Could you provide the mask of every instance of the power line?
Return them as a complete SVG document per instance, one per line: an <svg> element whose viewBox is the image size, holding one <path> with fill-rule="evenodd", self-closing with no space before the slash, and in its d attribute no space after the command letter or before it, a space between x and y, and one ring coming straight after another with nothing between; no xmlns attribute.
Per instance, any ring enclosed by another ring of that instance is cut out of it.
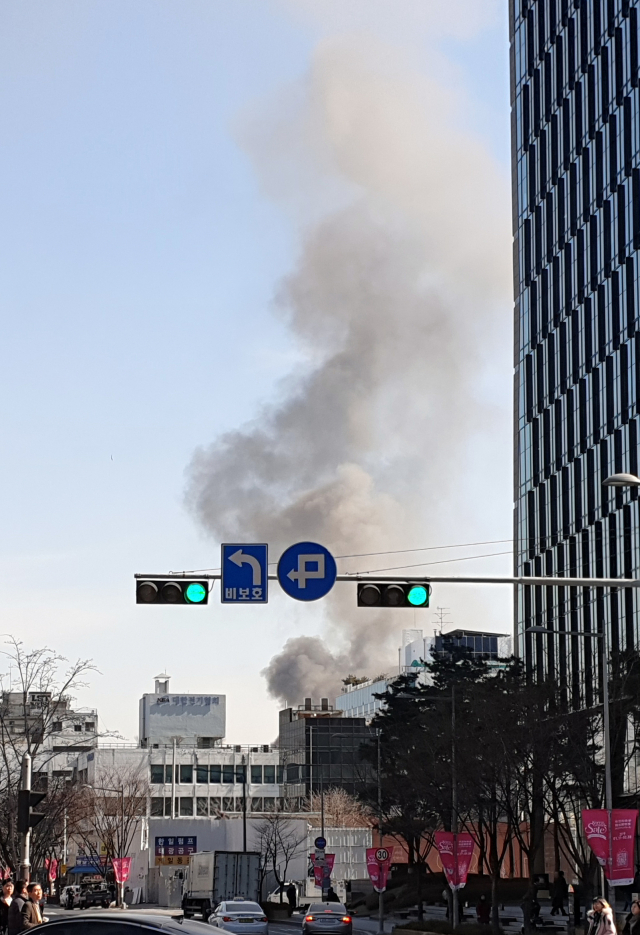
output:
<svg viewBox="0 0 640 935"><path fill-rule="evenodd" d="M366 553L356 553L348 555L341 555L333 556L337 559L346 559L358 557L370 557L380 555L406 554L407 553L424 551L445 550L453 548L462 548L473 547L490 544L501 544L514 541L510 538L501 540L490 540L479 542L448 545L427 547L421 547L410 549L394 550ZM220 567L210 568L180 571L181 574L198 574L215 571L221 571ZM278 562L270 562L269 565L276 565ZM453 559L448 561L465 560L463 559ZM418 567L416 566L398 566L401 567ZM511 554L506 552L494 554ZM431 564L440 564L438 562Z"/></svg>
<svg viewBox="0 0 640 935"><path fill-rule="evenodd" d="M399 566L394 566L382 568L364 570L355 572L348 572L345 574L354 575L359 575L380 572L385 572L393 570L401 570L409 568L413 568L450 563L474 559L506 555L512 555L512 550L507 551L473 556L469 556L438 561Z"/></svg>

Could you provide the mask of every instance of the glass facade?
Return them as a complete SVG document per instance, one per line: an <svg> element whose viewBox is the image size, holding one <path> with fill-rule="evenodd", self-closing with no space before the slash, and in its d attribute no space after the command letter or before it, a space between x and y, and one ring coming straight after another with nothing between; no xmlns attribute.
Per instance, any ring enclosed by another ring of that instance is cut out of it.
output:
<svg viewBox="0 0 640 935"><path fill-rule="evenodd" d="M640 576L638 491L602 488L602 480L614 472L638 473L638 402L640 398L640 340L638 270L640 239L640 99L638 85L638 2L634 0L509 0L510 10L515 296L515 575L634 577ZM571 631L600 631L607 626L612 653L638 641L637 598L632 588L613 592L595 588L520 587L516 607L518 649L530 672L541 678L547 670L557 679L570 706L598 703L600 678L599 640L571 635ZM531 624L567 632L567 636L524 633Z"/></svg>

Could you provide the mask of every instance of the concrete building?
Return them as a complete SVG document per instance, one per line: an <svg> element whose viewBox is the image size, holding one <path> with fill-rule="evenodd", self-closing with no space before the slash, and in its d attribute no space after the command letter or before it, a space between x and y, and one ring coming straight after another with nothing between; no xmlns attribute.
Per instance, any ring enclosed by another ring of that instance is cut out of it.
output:
<svg viewBox="0 0 640 935"><path fill-rule="evenodd" d="M179 744L185 742L203 748L211 748L224 737L226 732L226 696L217 694L174 694L169 691L169 675L161 674L155 678L155 690L153 694L145 693L140 701L139 726L140 746L145 747L162 746L173 743L174 739Z"/></svg>
<svg viewBox="0 0 640 935"><path fill-rule="evenodd" d="M510 0L513 213L515 308L515 574L598 577L638 577L640 573L640 523L637 489L605 488L602 481L615 472L638 474L638 409L640 398L640 305L638 269L640 244L640 101L638 55L638 0L556 3ZM595 706L601 701L602 666L598 640L571 635L572 631L606 631L613 656L639 644L638 598L634 589L612 590L518 587L516 622L518 650L529 672L556 680L570 707ZM532 624L561 632L535 635L525 632Z"/></svg>

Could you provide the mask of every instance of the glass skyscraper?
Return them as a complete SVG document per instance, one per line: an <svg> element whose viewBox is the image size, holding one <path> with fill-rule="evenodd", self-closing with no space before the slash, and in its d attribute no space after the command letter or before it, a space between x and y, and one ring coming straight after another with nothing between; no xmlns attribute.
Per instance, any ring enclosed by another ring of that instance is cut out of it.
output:
<svg viewBox="0 0 640 935"><path fill-rule="evenodd" d="M638 84L638 0L510 0L515 329L515 574L605 577L640 577L638 490L602 488L602 480L614 472L638 473L638 425L640 394L640 298L638 285L640 238L640 100ZM599 588L520 587L516 606L518 651L535 677L551 671L572 707L598 703L601 667L598 641L570 633L607 629L612 654L639 643L637 597L633 588L613 592ZM568 635L524 634L531 624L564 631Z"/></svg>

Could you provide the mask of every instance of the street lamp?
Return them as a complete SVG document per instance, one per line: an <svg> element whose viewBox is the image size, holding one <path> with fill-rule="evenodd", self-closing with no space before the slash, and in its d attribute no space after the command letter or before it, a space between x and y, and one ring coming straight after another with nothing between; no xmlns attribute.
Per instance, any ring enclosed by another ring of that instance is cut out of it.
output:
<svg viewBox="0 0 640 935"><path fill-rule="evenodd" d="M614 487L640 487L640 478L635 475L627 473L616 473L607 478L602 482L603 486Z"/></svg>

